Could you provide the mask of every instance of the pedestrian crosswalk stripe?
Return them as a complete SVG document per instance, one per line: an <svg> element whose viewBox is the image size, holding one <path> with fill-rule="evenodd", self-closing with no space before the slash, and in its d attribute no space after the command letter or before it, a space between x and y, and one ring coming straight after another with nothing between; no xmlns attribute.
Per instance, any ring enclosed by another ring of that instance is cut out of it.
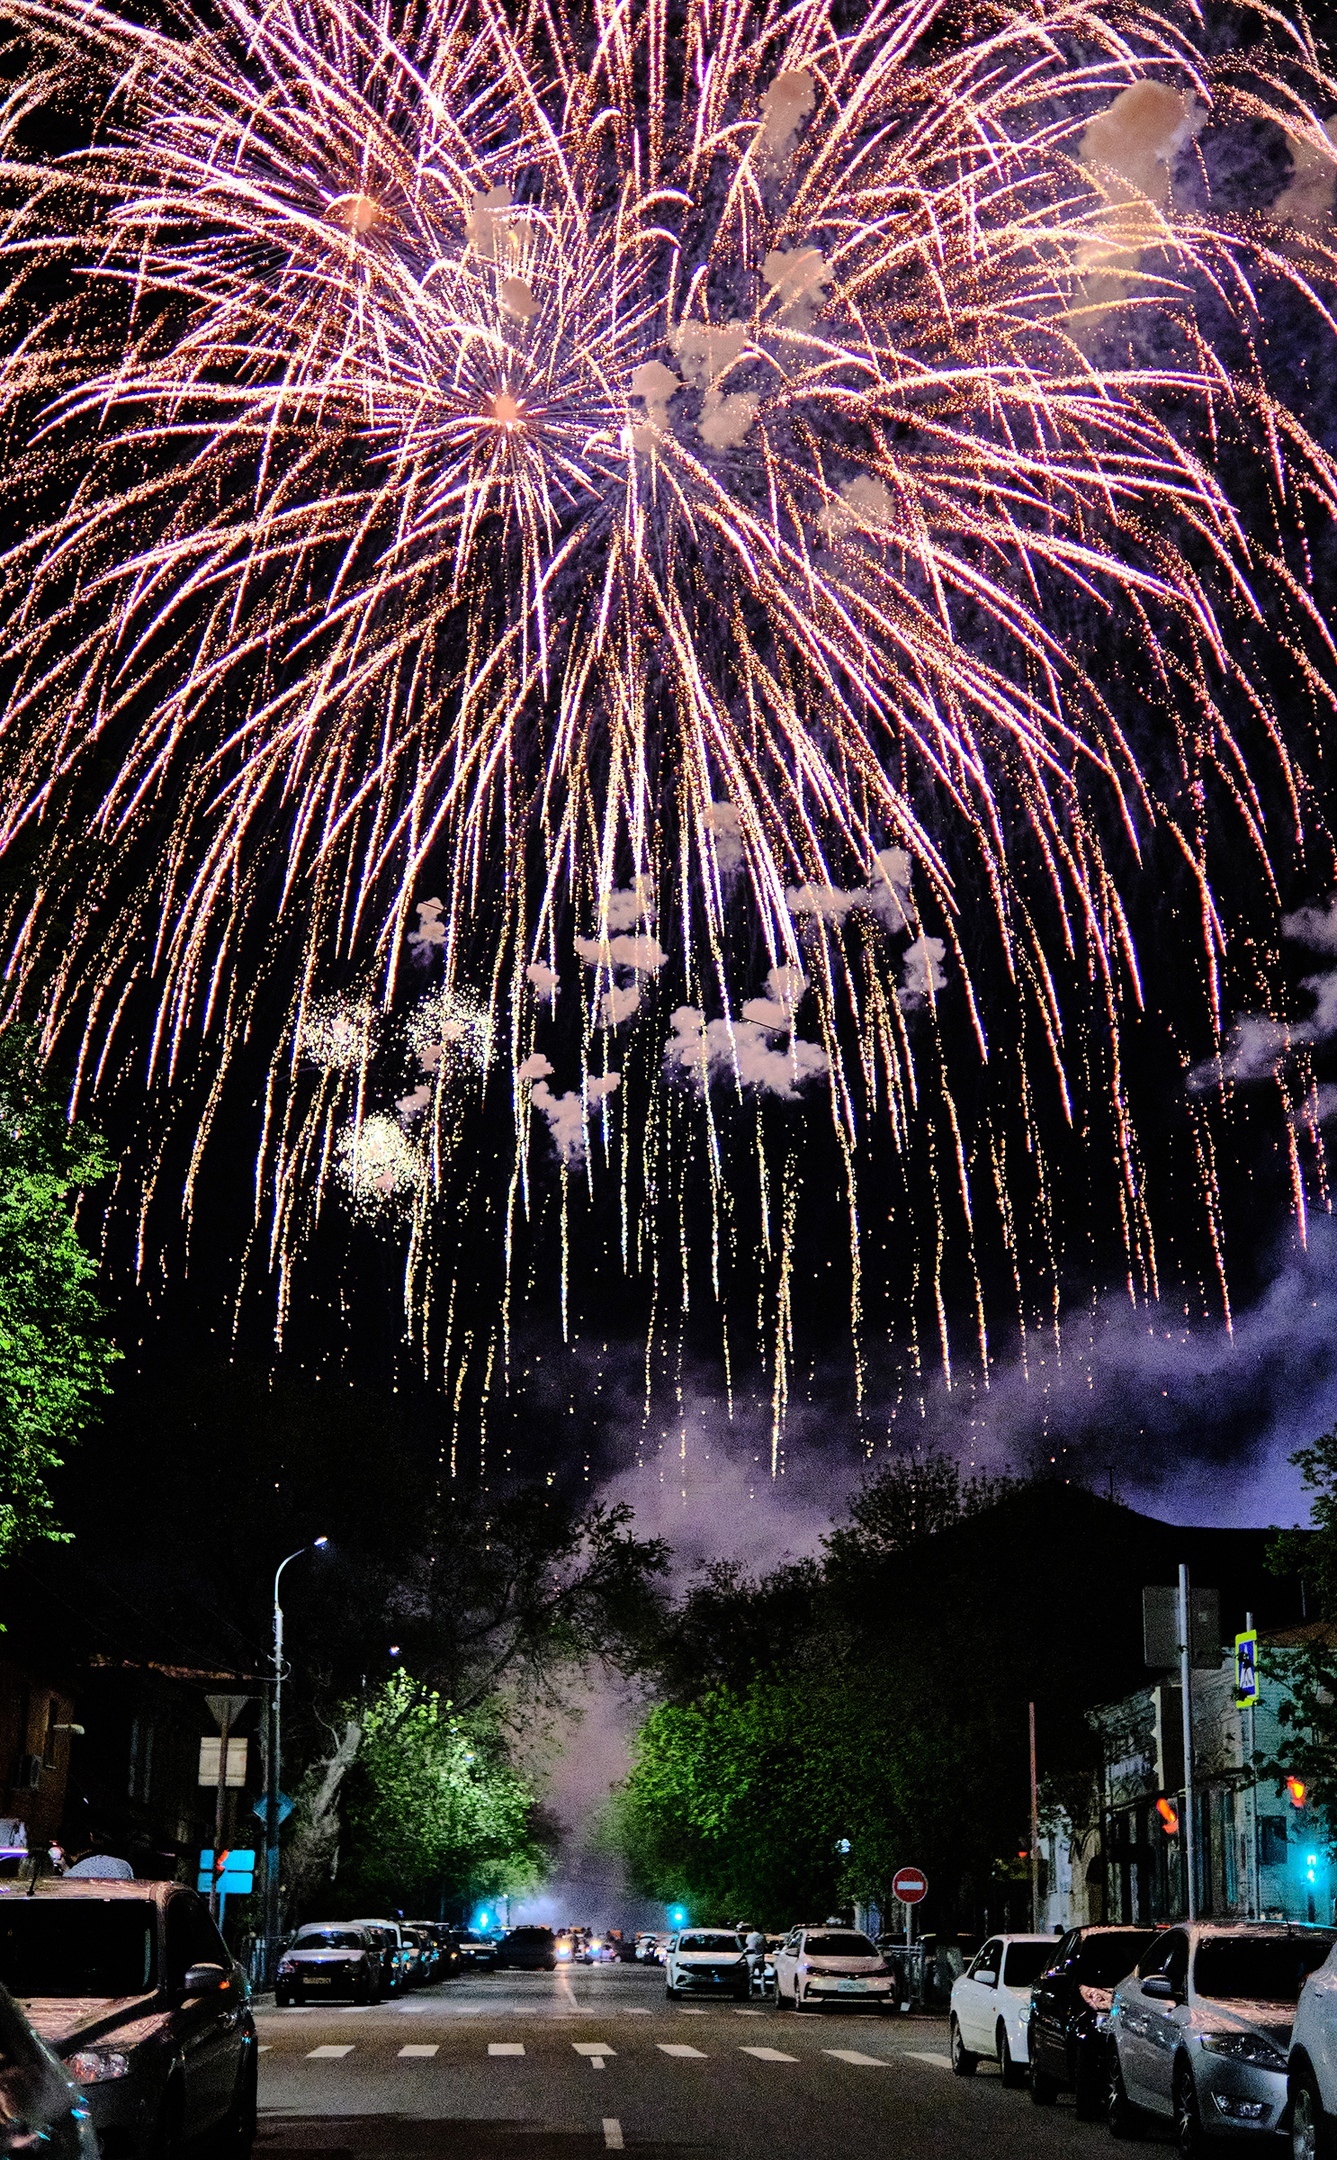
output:
<svg viewBox="0 0 1337 2160"><path fill-rule="evenodd" d="M352 2044L327 2044L318 2046L309 2052L307 2059L328 2059L341 2058L353 2052Z"/></svg>
<svg viewBox="0 0 1337 2160"><path fill-rule="evenodd" d="M401 2058L416 2058L423 2059L435 2057L439 2050L437 2044L409 2044L399 2049L398 2053Z"/></svg>
<svg viewBox="0 0 1337 2160"><path fill-rule="evenodd" d="M523 2043L507 2042L509 2043L490 2043L488 2047L488 2053L490 2057L523 2057L526 2051Z"/></svg>
<svg viewBox="0 0 1337 2160"><path fill-rule="evenodd" d="M602 2118L605 2149L612 2151L620 2151L624 2150L622 2128L619 2120L611 2118Z"/></svg>
<svg viewBox="0 0 1337 2160"><path fill-rule="evenodd" d="M658 2043L659 2051L671 2057L680 2058L706 2059L704 2053L692 2046L680 2044Z"/></svg>
<svg viewBox="0 0 1337 2160"><path fill-rule="evenodd" d="M828 2048L822 2051L828 2055L851 2065L874 2067L889 2067L885 2058L875 2057L858 2051ZM926 2058L932 2060L939 2058Z"/></svg>
<svg viewBox="0 0 1337 2160"><path fill-rule="evenodd" d="M648 2016L652 2014L648 2008L641 2006L632 2006L627 2008L624 2014L631 2015L644 2015Z"/></svg>
<svg viewBox="0 0 1337 2160"><path fill-rule="evenodd" d="M709 2014L703 2006L686 2006L679 2009L679 2015L704 2016Z"/></svg>
<svg viewBox="0 0 1337 2160"><path fill-rule="evenodd" d="M604 2057L613 2056L615 2052L610 2045L601 2041L582 2041L572 2043L573 2051L585 2057Z"/></svg>
<svg viewBox="0 0 1337 2160"><path fill-rule="evenodd" d="M749 2017L758 2017L764 2014L760 2009L740 2006L735 2006L733 2010L734 2015Z"/></svg>
<svg viewBox="0 0 1337 2160"><path fill-rule="evenodd" d="M910 2059L934 2066L951 2069L951 2058L948 2054L909 2050L901 2050Z"/></svg>
<svg viewBox="0 0 1337 2160"><path fill-rule="evenodd" d="M795 2063L799 2059L791 2055L768 2047L744 2045L738 2051L760 2060L781 2063Z"/></svg>
<svg viewBox="0 0 1337 2160"><path fill-rule="evenodd" d="M267 2043L261 2043L258 2048L258 2052L264 2052L271 2051L271 2044Z"/></svg>

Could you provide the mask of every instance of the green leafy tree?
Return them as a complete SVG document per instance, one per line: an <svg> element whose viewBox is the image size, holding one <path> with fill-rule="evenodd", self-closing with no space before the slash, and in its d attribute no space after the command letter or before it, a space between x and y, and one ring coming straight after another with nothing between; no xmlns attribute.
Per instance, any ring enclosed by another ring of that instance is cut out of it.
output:
<svg viewBox="0 0 1337 2160"><path fill-rule="evenodd" d="M47 1482L109 1388L109 1366L120 1354L105 1334L105 1316L93 1286L97 1267L76 1233L75 1206L80 1190L115 1169L100 1137L70 1120L43 1079L30 1041L13 1026L0 1034L0 1563L33 1540L61 1538Z"/></svg>
<svg viewBox="0 0 1337 2160"><path fill-rule="evenodd" d="M400 1670L382 1685L363 1714L361 1745L344 1805L345 1855L338 1879L340 1903L389 1902L403 1909L433 1912L481 1897L525 1892L540 1883L552 1857L535 1793L507 1762L497 1717L483 1708L457 1716L451 1705Z"/></svg>
<svg viewBox="0 0 1337 2160"><path fill-rule="evenodd" d="M1258 1769L1281 1787L1288 1775L1300 1776L1308 1787L1307 1804L1324 1824L1327 1849L1337 1852L1337 1430L1336 1426L1290 1457L1311 1495L1311 1529L1278 1532L1269 1551L1269 1563L1276 1573L1300 1576L1306 1587L1313 1622L1296 1644L1262 1652L1263 1670L1288 1689L1276 1713L1285 1738L1275 1757L1260 1759Z"/></svg>

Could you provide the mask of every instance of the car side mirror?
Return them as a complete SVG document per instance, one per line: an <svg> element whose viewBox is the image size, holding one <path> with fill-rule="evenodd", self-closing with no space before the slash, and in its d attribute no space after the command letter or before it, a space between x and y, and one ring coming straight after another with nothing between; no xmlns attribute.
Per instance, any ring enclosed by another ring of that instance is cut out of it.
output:
<svg viewBox="0 0 1337 2160"><path fill-rule="evenodd" d="M1172 1983L1166 1976L1157 1974L1150 1976L1141 1982L1141 1993L1152 2000L1173 2003L1179 1999Z"/></svg>
<svg viewBox="0 0 1337 2160"><path fill-rule="evenodd" d="M979 1973L977 1977L982 1984L992 1987L997 1987L999 1976L997 1971L989 1970Z"/></svg>
<svg viewBox="0 0 1337 2160"><path fill-rule="evenodd" d="M226 1969L220 1964L209 1962L192 1965L186 1971L183 1982L183 1993L187 1996L194 1996L217 1992L227 1984L228 1976Z"/></svg>

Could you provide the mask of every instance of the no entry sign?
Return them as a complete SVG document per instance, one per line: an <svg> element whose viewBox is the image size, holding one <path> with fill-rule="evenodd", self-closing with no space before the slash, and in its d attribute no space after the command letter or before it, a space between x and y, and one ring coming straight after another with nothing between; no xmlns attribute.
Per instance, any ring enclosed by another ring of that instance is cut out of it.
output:
<svg viewBox="0 0 1337 2160"><path fill-rule="evenodd" d="M893 1895L904 1904L913 1905L921 1901L927 1893L928 1885L926 1875L919 1868L907 1867L899 1870L893 1878L892 1887Z"/></svg>

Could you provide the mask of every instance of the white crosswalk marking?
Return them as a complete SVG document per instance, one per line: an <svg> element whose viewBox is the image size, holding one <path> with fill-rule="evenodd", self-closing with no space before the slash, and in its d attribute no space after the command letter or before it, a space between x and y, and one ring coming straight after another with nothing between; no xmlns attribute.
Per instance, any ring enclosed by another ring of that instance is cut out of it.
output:
<svg viewBox="0 0 1337 2160"><path fill-rule="evenodd" d="M601 2041L581 2041L572 2043L573 2050L582 2056L591 2057L608 2057L616 2054L609 2044Z"/></svg>
<svg viewBox="0 0 1337 2160"><path fill-rule="evenodd" d="M620 2151L624 2150L622 2128L619 2120L611 2118L602 2118L602 2124L604 2135L605 2149L612 2151Z"/></svg>
<svg viewBox="0 0 1337 2160"><path fill-rule="evenodd" d="M703 2052L691 2046L682 2044L658 2043L658 2050L671 2057L680 2058L707 2059Z"/></svg>
<svg viewBox="0 0 1337 2160"><path fill-rule="evenodd" d="M929 2065L951 2069L951 2057L945 2054L911 2050L901 2050L908 2058Z"/></svg>
<svg viewBox="0 0 1337 2160"><path fill-rule="evenodd" d="M732 2014L742 2017L758 2017L764 2014L760 2009L747 2007L735 2006Z"/></svg>
<svg viewBox="0 0 1337 2160"><path fill-rule="evenodd" d="M400 2058L408 2058L425 2059L435 2057L439 2050L437 2044L409 2044L399 2049L398 2053Z"/></svg>
<svg viewBox="0 0 1337 2160"><path fill-rule="evenodd" d="M684 2016L704 2016L709 2014L703 2006L685 2006L679 2008L678 2014Z"/></svg>
<svg viewBox="0 0 1337 2160"><path fill-rule="evenodd" d="M653 2013L648 2008L641 2006L631 2006L626 2009L624 2014L629 2015L642 2015L649 2016Z"/></svg>
<svg viewBox="0 0 1337 2160"><path fill-rule="evenodd" d="M257 2052L266 2052L271 2051L272 2044L268 2043L261 2043L258 2048Z"/></svg>
<svg viewBox="0 0 1337 2160"><path fill-rule="evenodd" d="M488 2048L489 2057L523 2057L526 2053L524 2043L489 2043Z"/></svg>
<svg viewBox="0 0 1337 2160"><path fill-rule="evenodd" d="M822 2051L827 2055L852 2065L874 2067L890 2067L886 2059L851 2050L829 2048ZM926 2058L934 2061L939 2058ZM946 2060L950 2058L940 2058Z"/></svg>
<svg viewBox="0 0 1337 2160"><path fill-rule="evenodd" d="M791 2055L768 2047L743 2045L738 2051L763 2061L782 2063L795 2063L799 2059Z"/></svg>
<svg viewBox="0 0 1337 2160"><path fill-rule="evenodd" d="M354 2050L351 2044L327 2044L318 2046L309 2052L307 2059L333 2059L345 2057Z"/></svg>

